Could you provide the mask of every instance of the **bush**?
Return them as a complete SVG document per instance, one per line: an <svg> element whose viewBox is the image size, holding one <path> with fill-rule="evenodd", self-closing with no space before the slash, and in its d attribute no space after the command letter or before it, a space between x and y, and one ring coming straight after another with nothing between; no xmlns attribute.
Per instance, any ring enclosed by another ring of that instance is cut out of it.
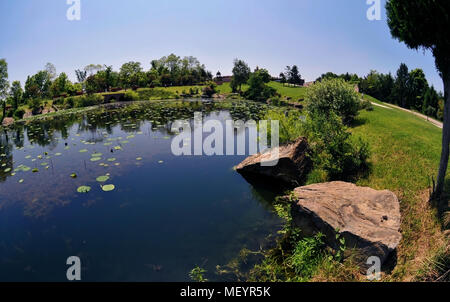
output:
<svg viewBox="0 0 450 302"><path fill-rule="evenodd" d="M87 95L79 97L76 98L74 106L78 108L85 107L93 106L97 105L102 104L104 100L103 96L102 96L98 94L89 94L91 95Z"/></svg>
<svg viewBox="0 0 450 302"><path fill-rule="evenodd" d="M288 143L294 141L304 133L302 119L299 111L295 110L290 110L286 112L280 109L268 110L265 118L268 122L268 138L271 139L271 134L270 123L272 120L279 121L279 140L280 144Z"/></svg>
<svg viewBox="0 0 450 302"><path fill-rule="evenodd" d="M212 97L216 92L217 94L217 84L215 82L211 81L207 82L205 87L203 89L203 94L208 97Z"/></svg>
<svg viewBox="0 0 450 302"><path fill-rule="evenodd" d="M373 105L370 100L364 99L363 99L360 104L360 109L363 110L369 111L373 111L374 109Z"/></svg>
<svg viewBox="0 0 450 302"><path fill-rule="evenodd" d="M54 100L53 101L53 105L59 106L57 105L63 105L64 103L64 98L60 97L61 98L58 98Z"/></svg>
<svg viewBox="0 0 450 302"><path fill-rule="evenodd" d="M14 111L15 110L11 109L6 112L6 117L10 117L9 118L13 117Z"/></svg>
<svg viewBox="0 0 450 302"><path fill-rule="evenodd" d="M136 101L140 99L140 98L139 94L135 91L127 91L124 96L123 98L125 102Z"/></svg>
<svg viewBox="0 0 450 302"><path fill-rule="evenodd" d="M14 113L14 118L19 119L19 120L22 119L25 113L26 112L22 109L17 109Z"/></svg>
<svg viewBox="0 0 450 302"><path fill-rule="evenodd" d="M39 99L33 98L28 100L28 105L34 115L35 114L39 112L41 105L41 101Z"/></svg>
<svg viewBox="0 0 450 302"><path fill-rule="evenodd" d="M353 85L349 84L341 79L327 79L313 85L308 89L306 97L307 109L310 114L328 116L332 111L342 118L342 121L347 125L352 122L357 115L360 108L360 96L355 90Z"/></svg>
<svg viewBox="0 0 450 302"><path fill-rule="evenodd" d="M313 152L314 169L326 171L330 180L350 180L367 167L367 161L370 155L368 144L360 139L351 138L351 134L343 124L342 120L332 111L328 116L316 114L310 116L304 126L305 133L306 133Z"/></svg>
<svg viewBox="0 0 450 302"><path fill-rule="evenodd" d="M68 109L73 108L75 103L75 99L72 97L70 97L64 100L64 108Z"/></svg>
<svg viewBox="0 0 450 302"><path fill-rule="evenodd" d="M244 94L246 98L252 100L257 101L264 102L273 97L277 95L276 89L265 84L270 81L270 76L266 69L259 69L250 75L248 82L249 86L248 90Z"/></svg>

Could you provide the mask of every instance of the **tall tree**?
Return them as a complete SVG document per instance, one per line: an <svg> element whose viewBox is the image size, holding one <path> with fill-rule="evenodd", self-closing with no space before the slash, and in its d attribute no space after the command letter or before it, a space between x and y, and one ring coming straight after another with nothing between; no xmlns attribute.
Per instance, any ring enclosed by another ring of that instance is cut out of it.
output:
<svg viewBox="0 0 450 302"><path fill-rule="evenodd" d="M417 110L422 110L424 101L424 96L427 91L429 87L424 73L422 69L415 69L410 72L409 76L410 80L409 87L409 102L410 106Z"/></svg>
<svg viewBox="0 0 450 302"><path fill-rule="evenodd" d="M52 81L57 77L56 67L51 63L47 63L45 66L45 70L48 74L50 78L51 82Z"/></svg>
<svg viewBox="0 0 450 302"><path fill-rule="evenodd" d="M301 79L301 75L300 75L298 67L295 65L293 65L292 68L289 66L286 67L286 74L287 82L291 84L299 85L303 85L304 84L304 80Z"/></svg>
<svg viewBox="0 0 450 302"><path fill-rule="evenodd" d="M8 67L7 63L5 59L0 59L0 102L2 102L3 106L3 112L2 119L0 122L2 122L4 117L5 117L6 111L6 98L8 95L9 82L8 81Z"/></svg>
<svg viewBox="0 0 450 302"><path fill-rule="evenodd" d="M399 68L397 72L397 76L394 84L393 93L393 97L395 98L395 102L400 106L404 108L409 108L409 81L409 72L408 68L406 64L402 63Z"/></svg>
<svg viewBox="0 0 450 302"><path fill-rule="evenodd" d="M138 86L139 84L139 77L142 71L141 63L137 62L130 62L123 64L120 70L120 79L125 89L126 88L130 88L134 86Z"/></svg>
<svg viewBox="0 0 450 302"><path fill-rule="evenodd" d="M231 85L233 91L239 91L239 93L242 93L242 85L246 83L247 83L248 80L250 76L251 71L248 65L243 60L239 60L237 58L234 62L234 67L232 71L233 75Z"/></svg>
<svg viewBox="0 0 450 302"><path fill-rule="evenodd" d="M87 77L87 71L85 70L77 70L79 69L75 70L76 78L77 76L78 83L84 83Z"/></svg>
<svg viewBox="0 0 450 302"><path fill-rule="evenodd" d="M19 81L14 81L11 86L10 95L13 101L13 106L14 110L17 110L18 106L22 103L23 97L23 90Z"/></svg>
<svg viewBox="0 0 450 302"><path fill-rule="evenodd" d="M448 164L450 148L449 144L450 142L450 36L447 29L450 28L450 1L446 0L423 0L419 1L403 0L388 0L386 6L388 21L392 36L403 42L409 47L413 49L417 49L422 48L431 50L435 59L436 66L443 80L445 96L444 121L442 143L442 151L435 193L435 197L439 197L442 195Z"/></svg>

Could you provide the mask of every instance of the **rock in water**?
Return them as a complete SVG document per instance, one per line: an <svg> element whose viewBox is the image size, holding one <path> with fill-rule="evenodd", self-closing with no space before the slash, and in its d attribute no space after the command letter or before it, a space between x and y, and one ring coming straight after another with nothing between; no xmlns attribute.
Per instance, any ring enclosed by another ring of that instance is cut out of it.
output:
<svg viewBox="0 0 450 302"><path fill-rule="evenodd" d="M357 261L365 267L368 258L372 256L378 256L383 264L390 253L396 249L402 237L399 231L400 227L400 208L399 201L395 194L387 190L379 191L366 187L359 187L350 183L338 182L317 184L296 188L290 200L294 202L292 209L292 214L294 222L301 230L306 237L320 232L326 235L327 244L336 249L341 246L336 237L336 229L345 238L347 250L355 248L358 252Z"/></svg>
<svg viewBox="0 0 450 302"><path fill-rule="evenodd" d="M312 166L312 162L308 155L309 151L309 147L306 138L302 137L293 143L278 147L279 157L278 165L272 166L263 166L261 163L268 160L270 158L270 154L266 153L261 153L251 156L246 159L236 167L236 171L245 177L245 176L249 176L253 178L267 178L281 182L294 187L301 185L305 182L307 176Z"/></svg>

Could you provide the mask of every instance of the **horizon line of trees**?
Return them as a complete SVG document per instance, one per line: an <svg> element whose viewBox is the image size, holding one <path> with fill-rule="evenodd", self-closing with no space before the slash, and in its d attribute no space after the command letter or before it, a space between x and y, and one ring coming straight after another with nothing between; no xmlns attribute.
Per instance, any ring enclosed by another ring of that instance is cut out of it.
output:
<svg viewBox="0 0 450 302"><path fill-rule="evenodd" d="M112 66L97 64L91 64L81 69L74 70L78 82L73 83L65 72L57 74L55 65L47 63L43 69L34 74L27 77L23 87L20 81L13 81L10 87L8 79L6 59L1 60L2 77L3 81L0 99L4 102L3 110L5 110L6 103L11 104L14 111L21 105L37 100L42 100L62 97L105 92L150 87L160 87L194 85L207 83L213 79L212 73L206 69L205 65L200 63L197 58L190 56L182 58L173 54L150 62L151 67L147 72L143 69L141 63L132 61L123 64L119 71L114 71Z"/></svg>

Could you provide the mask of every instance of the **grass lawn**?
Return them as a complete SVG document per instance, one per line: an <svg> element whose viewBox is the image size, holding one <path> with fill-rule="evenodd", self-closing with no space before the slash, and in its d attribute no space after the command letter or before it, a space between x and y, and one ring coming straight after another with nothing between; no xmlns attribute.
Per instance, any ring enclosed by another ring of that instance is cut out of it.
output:
<svg viewBox="0 0 450 302"><path fill-rule="evenodd" d="M389 189L397 194L401 202L403 239L398 251L398 264L389 279L398 280L405 280L412 279L417 275L417 271L423 266L423 262L435 253L445 244L436 210L428 204L429 190L432 185L431 179L436 177L440 158L441 146L441 130L429 123L409 113L396 109L387 109L374 106L374 111L362 111L356 121L356 126L351 129L355 136L360 136L369 142L372 154L370 161L372 165L371 173L368 177L358 181L357 185L368 186L377 189Z"/></svg>
<svg viewBox="0 0 450 302"><path fill-rule="evenodd" d="M293 101L297 101L300 99L304 99L306 95L307 87L294 87L286 86L283 84L276 82L271 82L267 85L276 89L278 93L280 93L282 97L290 97Z"/></svg>

